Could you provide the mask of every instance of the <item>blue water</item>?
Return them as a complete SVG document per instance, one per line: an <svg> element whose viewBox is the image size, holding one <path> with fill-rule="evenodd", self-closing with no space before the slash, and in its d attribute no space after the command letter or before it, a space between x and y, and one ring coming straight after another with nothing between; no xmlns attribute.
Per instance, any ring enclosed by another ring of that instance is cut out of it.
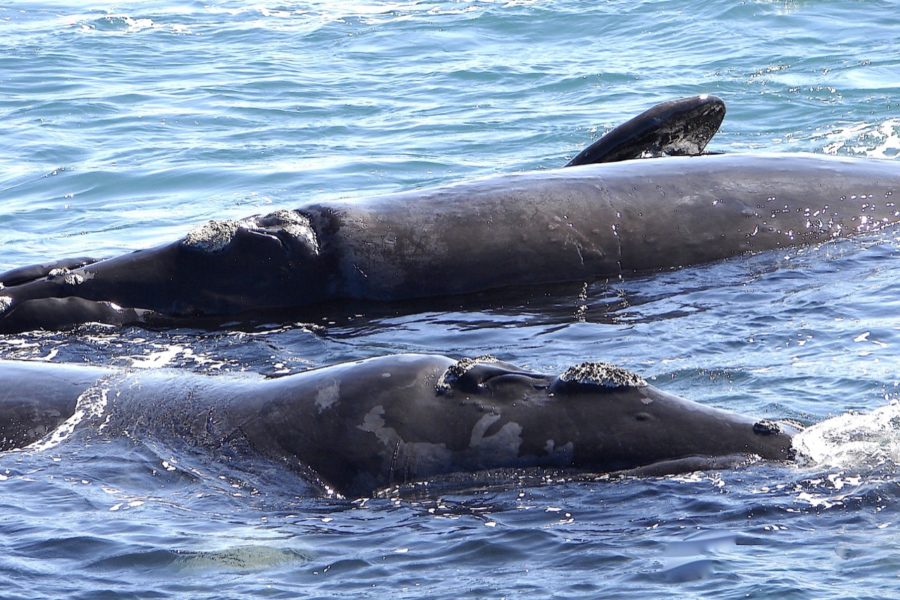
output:
<svg viewBox="0 0 900 600"><path fill-rule="evenodd" d="M321 498L290 472L262 461L224 462L144 439L71 440L47 450L6 453L0 460L0 598L458 597L891 597L900 590L900 396L896 352L900 344L899 233L888 231L873 237L749 257L609 284L571 285L359 313L326 315L321 322L238 332L109 330L102 327L0 338L0 357L209 372L280 374L389 352L426 351L458 356L488 354L550 373L586 359L608 360L638 371L669 392L743 413L822 424L803 435L807 459L801 466L765 465L670 478L553 484L396 501ZM159 0L139 4L7 2L0 10L0 270L61 256L114 254L174 239L205 219L239 217L324 199L366 196L501 172L558 167L605 131L660 100L713 92L728 102L728 117L710 147L730 152L797 151L900 159L900 5L896 1L527 1L202 3Z"/></svg>

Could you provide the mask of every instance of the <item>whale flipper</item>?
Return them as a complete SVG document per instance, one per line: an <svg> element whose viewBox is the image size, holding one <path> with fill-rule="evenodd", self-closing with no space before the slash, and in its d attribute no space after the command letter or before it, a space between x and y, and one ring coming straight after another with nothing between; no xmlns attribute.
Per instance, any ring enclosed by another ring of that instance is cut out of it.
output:
<svg viewBox="0 0 900 600"><path fill-rule="evenodd" d="M76 257L63 259L51 262L32 265L17 268L1 273L0 274L0 287L6 287L23 284L38 279L49 276L55 273L63 273L69 270L95 263L98 259L87 257Z"/></svg>
<svg viewBox="0 0 900 600"><path fill-rule="evenodd" d="M705 147L718 130L726 113L724 101L715 96L703 95L663 102L618 126L585 149L565 166L573 166L669 155L698 155L703 153Z"/></svg>
<svg viewBox="0 0 900 600"><path fill-rule="evenodd" d="M81 324L96 323L116 326L137 325L149 325L153 323L154 311L129 307L120 307L110 301L93 301L74 296L58 298L53 297L30 299L13 304L0 298L0 314L3 318L3 331L7 334L39 329L52 330L69 329Z"/></svg>

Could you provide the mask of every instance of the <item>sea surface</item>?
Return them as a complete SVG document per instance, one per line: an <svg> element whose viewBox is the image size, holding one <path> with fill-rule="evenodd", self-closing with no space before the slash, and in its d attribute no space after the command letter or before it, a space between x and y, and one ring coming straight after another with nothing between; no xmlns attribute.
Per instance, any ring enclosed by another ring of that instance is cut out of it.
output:
<svg viewBox="0 0 900 600"><path fill-rule="evenodd" d="M0 358L184 370L217 376L274 375L395 352L436 352L456 357L488 354L541 371L556 372L583 360L605 360L636 370L665 391L745 414L816 424L800 436L807 458L800 464L767 464L669 477L468 490L414 499L323 498L294 474L257 460L221 464L148 439L102 439L0 455L0 599L17 598L691 598L882 598L900 595L900 260L900 232L890 229L874 236L751 256L649 276L440 300L414 309L387 307L240 332L114 330L97 326L0 338ZM191 2L156 0L136 3L11 0L0 9L0 270L65 256L105 256L173 240L208 219L241 217L326 199L354 198L494 174L557 167L612 127L662 100L708 92L724 98L729 115L709 148L732 153L798 151L900 160L900 2L844 0L550 0Z"/></svg>

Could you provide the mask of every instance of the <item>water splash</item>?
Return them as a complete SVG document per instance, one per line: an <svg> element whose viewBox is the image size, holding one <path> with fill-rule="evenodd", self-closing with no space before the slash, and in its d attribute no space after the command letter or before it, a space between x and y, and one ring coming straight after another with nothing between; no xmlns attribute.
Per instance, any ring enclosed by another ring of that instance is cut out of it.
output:
<svg viewBox="0 0 900 600"><path fill-rule="evenodd" d="M894 159L900 156L900 119L894 118L889 118L880 123L861 122L836 128L821 135L826 144L823 149L826 154L839 154L862 155L874 158Z"/></svg>
<svg viewBox="0 0 900 600"><path fill-rule="evenodd" d="M826 467L847 470L867 470L886 467L893 469L900 464L900 401L894 400L888 405L868 413L847 413L811 426L796 436L794 443L800 464L806 466Z"/></svg>
<svg viewBox="0 0 900 600"><path fill-rule="evenodd" d="M75 410L71 416L54 430L39 440L25 447L25 451L44 451L57 446L71 436L80 423L87 421L98 421L107 412L108 400L108 394L111 388L109 381L111 376L100 380L86 390L77 398ZM100 424L100 430L104 426L105 422Z"/></svg>

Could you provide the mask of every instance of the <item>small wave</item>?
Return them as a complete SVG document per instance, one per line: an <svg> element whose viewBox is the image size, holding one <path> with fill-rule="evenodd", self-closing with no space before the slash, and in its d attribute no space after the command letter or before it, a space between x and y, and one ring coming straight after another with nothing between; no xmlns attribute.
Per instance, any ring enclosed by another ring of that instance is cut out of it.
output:
<svg viewBox="0 0 900 600"><path fill-rule="evenodd" d="M114 32L121 33L134 33L153 28L155 25L151 18L135 18L124 15L108 15L85 22L80 23L82 31Z"/></svg>
<svg viewBox="0 0 900 600"><path fill-rule="evenodd" d="M825 142L823 150L827 154L842 154L861 155L874 158L884 158L891 159L900 157L900 118L890 118L880 123L858 123L836 128L817 136Z"/></svg>
<svg viewBox="0 0 900 600"><path fill-rule="evenodd" d="M862 471L887 468L893 470L900 464L900 401L894 400L888 405L868 413L850 413L831 418L808 428L795 437L794 445L798 453L798 462L803 466L822 467Z"/></svg>
<svg viewBox="0 0 900 600"><path fill-rule="evenodd" d="M136 17L120 14L107 14L102 16L92 15L77 15L69 17L64 21L66 26L76 28L83 33L106 34L132 34L150 31L165 31L177 34L188 34L193 33L188 25L181 23L160 23L146 17Z"/></svg>

